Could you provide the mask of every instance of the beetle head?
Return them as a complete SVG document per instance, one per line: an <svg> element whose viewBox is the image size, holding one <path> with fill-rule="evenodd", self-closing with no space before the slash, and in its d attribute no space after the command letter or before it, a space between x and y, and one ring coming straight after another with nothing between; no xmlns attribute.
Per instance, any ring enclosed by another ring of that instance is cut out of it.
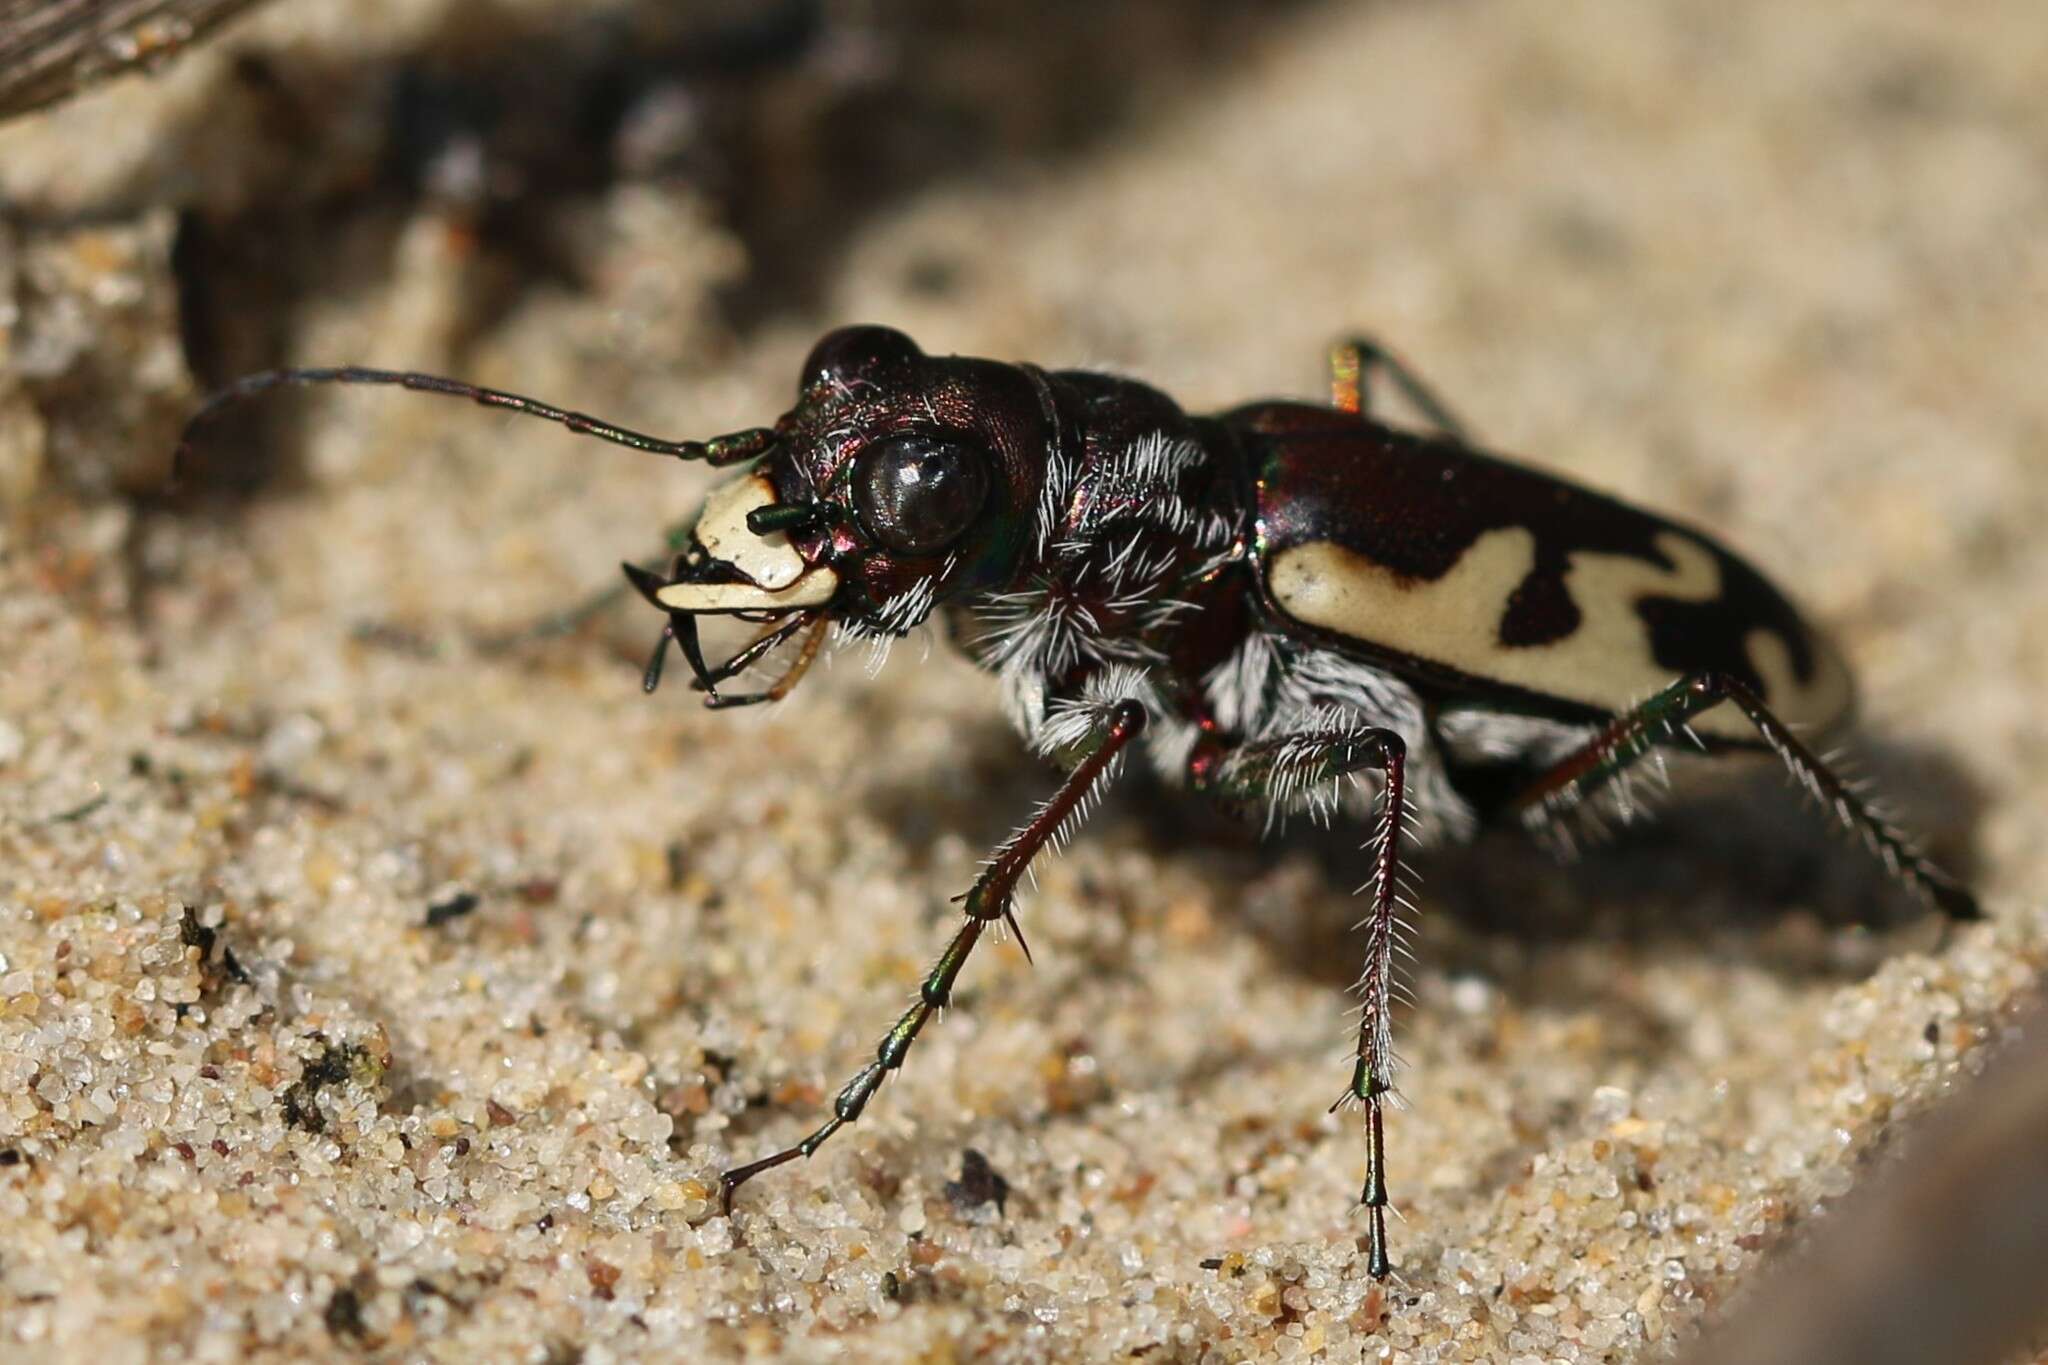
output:
<svg viewBox="0 0 2048 1365"><path fill-rule="evenodd" d="M815 347L804 367L796 405L770 428L753 428L701 441L664 439L514 393L424 373L349 366L276 369L245 376L216 394L189 419L174 457L174 483L188 472L198 431L228 409L281 385L382 385L468 400L505 412L551 421L588 436L664 457L746 467L705 501L690 542L666 577L626 565L634 586L669 615L669 626L647 676L652 689L669 639L680 643L711 703L724 704L714 685L808 625L799 673L828 621L877 637L906 633L951 595L1007 580L1031 539L1032 512L1052 461L1061 457L1061 425L1046 378L1034 369L960 357L927 357L901 332L873 326L835 330ZM703 615L731 615L771 624L760 638L715 670L707 669L697 646L696 620Z"/></svg>
<svg viewBox="0 0 2048 1365"><path fill-rule="evenodd" d="M840 329L822 338L804 364L796 406L772 428L772 441L758 460L707 497L689 548L665 583L635 578L653 601L671 613L671 629L691 631L681 619L717 613L765 620L808 612L864 635L900 635L921 624L936 606L961 592L998 585L1012 577L1031 539L1032 511L1060 435L1044 377L1029 368L970 358L926 356L906 335L888 328L866 326Z"/></svg>

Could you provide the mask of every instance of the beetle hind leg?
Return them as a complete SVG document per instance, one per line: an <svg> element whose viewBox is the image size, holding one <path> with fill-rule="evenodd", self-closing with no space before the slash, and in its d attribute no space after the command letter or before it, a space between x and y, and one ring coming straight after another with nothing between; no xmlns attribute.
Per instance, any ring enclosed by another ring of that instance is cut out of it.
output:
<svg viewBox="0 0 2048 1365"><path fill-rule="evenodd" d="M1330 354L1332 405L1342 411L1368 417L1372 411L1370 383L1373 372L1384 372L1404 398L1439 432L1462 443L1470 443L1469 429L1422 379L1397 355L1369 337L1350 336L1333 347Z"/></svg>
<svg viewBox="0 0 2048 1365"><path fill-rule="evenodd" d="M1957 920L1977 919L1982 912L1973 893L1930 861L1851 781L1797 737L1743 682L1726 674L1707 672L1684 677L1622 716L1546 770L1507 804L1531 827L1553 827L1599 792L1621 790L1633 765L1682 734L1690 719L1726 702L1738 707L1804 790L1881 861L1892 878L1925 903Z"/></svg>
<svg viewBox="0 0 2048 1365"><path fill-rule="evenodd" d="M736 1190L755 1176L800 1157L808 1158L841 1128L856 1121L890 1072L900 1068L926 1023L949 1003L955 982L984 931L999 920L1015 926L1012 905L1015 890L1035 855L1049 843L1056 843L1085 814L1093 798L1114 775L1126 746L1143 732L1148 717L1142 704L1126 700L1101 706L1085 736L1073 747L1079 758L1064 782L1021 829L997 849L972 887L963 897L964 920L923 981L918 998L882 1038L873 1059L847 1082L834 1101L832 1116L800 1143L761 1159L726 1171L721 1176L721 1210L729 1215Z"/></svg>
<svg viewBox="0 0 2048 1365"><path fill-rule="evenodd" d="M1355 1104L1364 1109L1368 1161L1359 1200L1369 1215L1368 1271L1377 1279L1391 1274L1386 1224L1389 1201L1385 1170L1384 1110L1393 1094L1397 1060L1392 1043L1392 1007L1402 991L1396 977L1396 957L1408 955L1400 939L1403 912L1414 913L1405 890L1399 843L1408 826L1405 743L1390 729L1361 727L1315 731L1246 745L1220 761L1199 787L1215 798L1232 805L1266 804L1271 810L1302 807L1319 816L1335 809L1344 780L1368 770L1380 776L1381 790L1366 914L1360 925L1366 932L1365 962L1353 991L1361 998L1352 1080L1331 1110Z"/></svg>

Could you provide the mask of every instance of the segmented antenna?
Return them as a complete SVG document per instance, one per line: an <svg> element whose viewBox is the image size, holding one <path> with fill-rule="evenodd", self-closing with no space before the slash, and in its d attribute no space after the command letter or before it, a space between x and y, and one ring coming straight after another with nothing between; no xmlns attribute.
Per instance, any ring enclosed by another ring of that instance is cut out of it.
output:
<svg viewBox="0 0 2048 1365"><path fill-rule="evenodd" d="M186 423L173 456L172 487L179 488L192 464L193 437L224 410L272 389L288 385L354 384L394 386L418 392L468 399L482 406L556 422L573 432L650 453L722 466L737 463L761 454L775 441L770 428L751 428L701 441L673 441L637 432L580 412L563 409L526 396L425 373L347 366L273 369L244 376L212 396Z"/></svg>

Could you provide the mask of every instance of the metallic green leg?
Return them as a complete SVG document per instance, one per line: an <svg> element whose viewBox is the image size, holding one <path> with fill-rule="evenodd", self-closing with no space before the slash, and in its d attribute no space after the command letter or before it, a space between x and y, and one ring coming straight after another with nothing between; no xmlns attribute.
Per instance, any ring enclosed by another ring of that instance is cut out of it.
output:
<svg viewBox="0 0 2048 1365"><path fill-rule="evenodd" d="M1406 824L1405 742L1390 729L1296 735L1246 746L1215 763L1210 777L1197 776L1197 787L1236 806L1266 803L1289 807L1305 800L1313 806L1334 801L1343 778L1367 769L1379 772L1384 786L1368 899L1365 964L1355 988L1362 1000L1352 1081L1331 1110L1356 1102L1366 1113L1367 1165L1360 1200L1369 1217L1368 1269L1376 1279L1391 1273L1386 1223L1389 1200L1385 1171L1384 1107L1393 1091L1394 1060L1391 1021L1399 909L1414 909L1402 895L1399 841Z"/></svg>
<svg viewBox="0 0 2048 1365"><path fill-rule="evenodd" d="M1591 795L1613 787L1634 764L1658 745L1673 741L1690 719L1726 702L1739 707L1796 780L1881 860L1892 877L1925 902L1955 919L1977 919L1982 913L1973 894L1921 854L1908 838L1874 811L1863 797L1777 719L1743 682L1723 674L1703 673L1682 678L1612 723L1597 736L1538 777L1508 805L1530 825L1540 827L1567 816Z"/></svg>
<svg viewBox="0 0 2048 1365"><path fill-rule="evenodd" d="M917 1037L936 1012L947 1005L960 972L988 924L1001 918L1016 926L1011 906L1016 886L1034 856L1076 814L1093 786L1110 776L1123 749L1145 728L1146 714L1137 702L1125 701L1106 711L1064 783L1027 825L1002 846L963 899L965 919L924 980L919 997L880 1041L875 1058L848 1081L834 1101L832 1117L798 1144L760 1160L726 1171L721 1178L721 1208L729 1215L736 1190L754 1176L799 1157L809 1157L840 1128L857 1120L888 1074L901 1067Z"/></svg>

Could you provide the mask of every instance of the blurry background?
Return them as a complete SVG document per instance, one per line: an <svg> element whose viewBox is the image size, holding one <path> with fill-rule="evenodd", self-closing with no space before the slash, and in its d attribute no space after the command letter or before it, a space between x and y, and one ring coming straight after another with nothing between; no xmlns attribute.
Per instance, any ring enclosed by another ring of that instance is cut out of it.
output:
<svg viewBox="0 0 2048 1365"><path fill-rule="evenodd" d="M2035 5L1555 3L570 3L560 0L272 0L185 50L176 25L84 50L152 66L0 126L0 1252L0 1338L33 1355L324 1353L919 1357L1637 1359L1679 1336L1980 1058L2044 953L2048 511L2048 30ZM1348 838L1259 848L1132 784L1026 907L1039 966L999 949L864 1121L813 1163L751 1186L740 1221L704 1220L715 1171L806 1132L935 952L975 861L1047 785L1001 726L987 679L914 641L872 682L851 656L772 712L718 717L636 687L655 623L623 607L573 640L487 658L464 641L597 588L692 508L706 477L455 404L365 391L281 396L212 431L185 496L163 490L176 428L202 392L255 367L348 361L450 372L681 436L772 420L817 334L859 319L898 324L930 348L1137 373L1199 410L1269 394L1320 395L1327 342L1366 329L1401 349L1490 444L1723 533L1835 629L1863 679L1870 770L1994 909L1990 925L1938 936L1769 777L1679 801L1668 821L1569 871L1502 837L1428 858L1406 1111L1390 1132L1403 1285L1371 1284L1348 1215L1363 1144L1322 1107L1343 1081ZM961 1172L972 1147L1008 1182L1000 1205Z"/></svg>

